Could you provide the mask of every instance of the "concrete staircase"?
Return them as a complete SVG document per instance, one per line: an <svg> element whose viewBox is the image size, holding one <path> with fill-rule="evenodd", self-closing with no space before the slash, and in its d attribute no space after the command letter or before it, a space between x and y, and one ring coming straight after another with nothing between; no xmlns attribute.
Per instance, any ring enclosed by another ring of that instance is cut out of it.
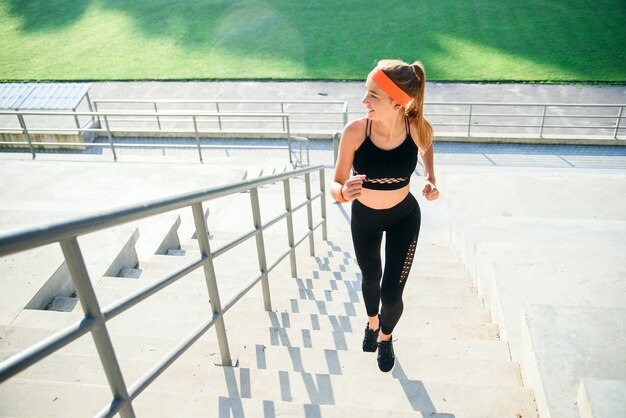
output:
<svg viewBox="0 0 626 418"><path fill-rule="evenodd" d="M523 387L518 363L511 360L508 342L499 340L499 328L491 323L468 273L450 242L445 202L422 203L423 225L414 265L405 293L405 312L393 335L397 361L394 370L386 375L377 370L375 353L363 353L360 347L366 322L360 287L360 274L353 255L348 222L349 205L328 204L329 241L324 243L316 232L316 257L309 257L306 242L298 248L298 277L292 278L287 258L270 276L273 311L264 311L259 286L252 291L224 316L235 367L219 367L219 352L213 329L204 336L132 403L138 417L265 416L339 417L369 415L390 417L523 418L538 417L532 391ZM89 334L0 386L0 417L81 417L94 415L110 401L110 391ZM127 386L132 384L211 314L205 282L199 270L107 323ZM0 361L82 317L80 303L73 312L23 311L0 335ZM106 306L198 255L195 240L181 240L182 256L155 255L139 262L140 278L101 277L95 285L101 306ZM221 301L227 300L258 271L255 257L226 256L217 267ZM286 240L285 236L268 234L265 239L270 247Z"/></svg>
<svg viewBox="0 0 626 418"><path fill-rule="evenodd" d="M592 418L625 416L624 399L626 384L626 265L626 174L621 170L493 169L447 167L439 171L439 183L449 204L452 240L487 310L499 328L501 337L509 343L512 359L519 361L525 386L534 391L539 415L543 418Z"/></svg>

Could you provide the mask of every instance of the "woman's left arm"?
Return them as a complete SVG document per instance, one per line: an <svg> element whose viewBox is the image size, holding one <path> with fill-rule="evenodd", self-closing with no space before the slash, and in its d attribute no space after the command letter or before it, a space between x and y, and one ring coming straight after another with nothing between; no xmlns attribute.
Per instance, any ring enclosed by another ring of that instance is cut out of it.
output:
<svg viewBox="0 0 626 418"><path fill-rule="evenodd" d="M420 152L420 154L424 168L425 184L423 190L423 194L427 200L436 200L439 196L439 192L436 187L436 181L434 171L434 156L433 147L432 143L426 150Z"/></svg>

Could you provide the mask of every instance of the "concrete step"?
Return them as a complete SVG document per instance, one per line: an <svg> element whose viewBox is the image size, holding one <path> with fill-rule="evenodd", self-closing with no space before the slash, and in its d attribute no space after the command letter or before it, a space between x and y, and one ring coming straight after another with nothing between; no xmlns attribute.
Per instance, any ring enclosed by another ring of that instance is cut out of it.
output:
<svg viewBox="0 0 626 418"><path fill-rule="evenodd" d="M75 290L65 263L60 247L54 243L49 245L0 258L0 325L7 326L16 318L22 309L42 309L48 305L55 296L70 296ZM136 259L134 245L140 235L134 225L124 225L82 236L78 240L87 270L91 277L98 277L104 275L116 275L124 267L134 266Z"/></svg>
<svg viewBox="0 0 626 418"><path fill-rule="evenodd" d="M244 367L237 368L208 366L204 367L190 366L184 363L176 363L157 380L153 389L158 391L219 396L235 394L243 398L281 400L279 401L359 407L363 406L364 399L378 399L377 408L429 412L444 411L450 413L473 415L511 415L518 413L525 417L536 417L532 393L526 389L459 385L421 380L406 380L400 360L395 372L362 381L355 379L356 375L334 375L249 369Z"/></svg>
<svg viewBox="0 0 626 418"><path fill-rule="evenodd" d="M297 286L297 291L302 295L306 294L317 299L321 295L328 293L335 294L345 294L347 289L350 294L356 290L360 294L361 286L360 281L336 280L328 280L320 279L308 281L295 279L284 277L271 277L271 288L292 289ZM404 293L408 296L411 295L424 295L422 296L434 295L470 297L477 297L475 288L468 284L425 283L419 282L407 282ZM326 296L322 296L321 300L325 300Z"/></svg>
<svg viewBox="0 0 626 418"><path fill-rule="evenodd" d="M283 275L274 272L270 273L270 284L274 297L305 298L315 300L345 300L356 304L362 300L359 295L361 284L357 278L343 278L336 272L314 272L308 277L302 275L297 278L291 278L289 272ZM405 291L405 298L408 302L433 306L450 306L455 307L482 308L482 302L474 296L475 291L467 279L419 277L409 283ZM162 263L145 271L138 279L102 277L96 284L96 294L103 299L102 305L104 306L116 299L115 295L122 297L145 287L158 278L162 278L173 269L165 269ZM173 295L172 299L183 300L185 295L192 295L193 300L200 300L207 296L206 283L202 269L198 269L189 275L164 289L163 293L152 296L149 300L162 302L171 298L165 294ZM256 276L251 274L248 278L225 276L218 277L218 286L222 294L222 300L226 300L225 294L232 296ZM174 257L160 256L167 263L181 263ZM293 284L295 289L289 288Z"/></svg>
<svg viewBox="0 0 626 418"><path fill-rule="evenodd" d="M457 253L455 248L449 243L430 243L418 240L416 251L416 259L424 261L425 260L435 263L446 263L451 265L455 265L462 260ZM321 240L315 240L316 244L316 256L322 259L327 259L330 261L334 259L338 259L343 261L348 260L352 262L356 260L350 235L349 233L339 239L333 237L332 243L328 243ZM308 246L305 247L308 252Z"/></svg>
<svg viewBox="0 0 626 418"><path fill-rule="evenodd" d="M156 392L149 392L141 395L134 404L136 413L140 416L176 416L176 414L187 417L206 416L201 413L208 411L216 411L216 416L225 417L242 417L246 416L255 417L283 417L306 418L320 417L329 418L340 418L366 416L374 415L381 418L450 418L451 414L443 413L422 413L418 411L401 411L393 409L384 410L376 408L375 402L359 407L344 407L333 405L306 404L273 400L264 400L250 399L231 396L221 396L216 399L207 397L185 397L175 394ZM480 417L463 415L453 415L457 418L505 418L492 416L488 417L484 416Z"/></svg>
<svg viewBox="0 0 626 418"><path fill-rule="evenodd" d="M254 331L265 331L269 328L291 328L299 330L321 330L360 334L364 328L364 322L362 318L342 316L269 312L259 311L246 311L226 312L225 319L226 327L236 332L250 333ZM141 317L132 313L132 309L106 323L111 334L169 338L184 338L206 320L201 319ZM426 337L441 339L498 339L498 330L495 325L486 323L465 321L461 323L451 323L446 321L439 323L412 322L403 317L396 327L394 334L397 338L403 336ZM40 328L54 330L59 330L82 319L82 314L74 312L34 311L24 310L14 322L14 327Z"/></svg>
<svg viewBox="0 0 626 418"><path fill-rule="evenodd" d="M305 373L351 376L356 374L365 379L380 377L380 372L377 367L375 354L360 351L322 350L310 348L286 347L258 344L254 346L247 346L239 356L239 367L247 367L252 369L283 370ZM409 345L399 343L394 345L397 358L402 360L404 375L409 379L434 381L468 385L480 385L510 387L521 387L522 383L518 364L510 361L481 360L424 356Z"/></svg>
<svg viewBox="0 0 626 418"><path fill-rule="evenodd" d="M350 352L338 350L275 346L259 344L251 344L243 346L234 342L231 346L231 355L238 360L238 367L263 370L280 370L303 373L350 376L357 375L365 379L377 379L382 375L376 366L376 354L359 351ZM459 358L445 358L423 355L405 344L397 344L396 356L403 363L403 371L405 378L467 385L481 385L518 388L522 386L518 364L506 361ZM80 354L64 352L53 354L41 362L23 371L19 377L36 379L68 381L82 381L88 384L97 384L107 382L99 358L95 352L88 354ZM132 383L156 361L135 357L127 357L122 353L115 353L126 378ZM213 345L208 351L201 353L197 350L184 354L179 361L188 363L189 368L212 364L219 359L217 345ZM1 350L1 358L7 358L11 355L16 354L18 350Z"/></svg>
<svg viewBox="0 0 626 418"><path fill-rule="evenodd" d="M249 347L253 345L311 348L322 350L349 351L360 352L363 335L357 332L352 334L332 331L276 328L267 327L246 332L238 327L230 327L228 335L231 351L237 352L239 347ZM399 353L407 349L428 357L506 361L510 359L508 344L502 340L436 338L404 335L397 338L395 349ZM170 336L158 337L129 334L110 334L117 354L122 358L137 358L156 361L172 350L179 341ZM54 329L23 327L10 327L0 338L0 353L4 353L0 360L6 359L16 351L28 347L55 333ZM207 361L211 354L218 352L215 332L212 328L186 352L185 356L198 361ZM92 338L88 334L61 349L61 353L85 355L95 355L96 351Z"/></svg>
<svg viewBox="0 0 626 418"><path fill-rule="evenodd" d="M0 385L0 415L4 417L25 418L38 417L71 418L83 418L87 416L94 416L102 409L112 401L111 389L106 385L86 385L80 382L48 382L24 378L16 377Z"/></svg>
<svg viewBox="0 0 626 418"><path fill-rule="evenodd" d="M594 418L618 416L624 411L624 399L626 399L626 380L611 380L593 379L583 378L580 382L577 398L577 403L579 412L581 418Z"/></svg>
<svg viewBox="0 0 626 418"><path fill-rule="evenodd" d="M139 267L146 272L153 270L164 271L170 271L176 268L199 258L201 253L197 250L188 250L184 251L184 255L162 255L156 254L152 256L147 260L141 261Z"/></svg>
<svg viewBox="0 0 626 418"><path fill-rule="evenodd" d="M356 316L364 317L365 310L358 293L354 292L345 296L336 291L324 291L325 299L319 300L321 296L307 289L290 289L271 287L272 309L275 311L308 314ZM133 317L153 317L206 318L210 311L210 300L205 286L205 291L173 291L168 288L151 296L139 306L131 310ZM407 296L404 316L418 319L423 322L452 322L475 321L490 322L489 315L478 306L460 307L437 306L431 303L424 305L419 302L429 298ZM99 286L96 291L100 305L105 307L127 296L137 289L130 290L123 287L111 287ZM253 289L232 310L238 310L253 307L262 310L264 306L260 286ZM105 280L118 281L121 279L105 278ZM80 313L80 303L76 309Z"/></svg>
<svg viewBox="0 0 626 418"><path fill-rule="evenodd" d="M287 283L289 279L274 280L270 279L270 293L276 297L303 300L330 302L359 304L363 303L360 283L356 281L347 281L339 280L333 283L313 282L314 288L289 287ZM482 309L482 303L479 298L472 294L472 289L455 285L438 287L427 284L417 283L413 285L407 284L403 298L405 305L459 307ZM305 285L309 286L310 282Z"/></svg>
<svg viewBox="0 0 626 418"><path fill-rule="evenodd" d="M346 280L331 280L304 278L294 278L270 274L270 292L280 298L293 298L315 300L362 303L360 282L356 279ZM428 306L439 306L464 307L482 309L482 301L474 295L474 289L465 285L445 281L439 286L434 279L430 281L411 283L407 285L404 295L405 302ZM207 294L206 282L202 272L194 272L189 276L167 287L164 291L200 294ZM95 292L104 294L104 289L116 288L130 292L140 289L149 284L150 280L137 279L139 280L112 278L103 278L99 282ZM220 299L226 300L225 294L233 295L238 291L242 289L255 277L251 276L247 278L223 276L218 280L218 287L223 294ZM253 288L250 292L260 292L260 283L258 288Z"/></svg>
<svg viewBox="0 0 626 418"><path fill-rule="evenodd" d="M186 277L171 285L151 296L142 303L175 306L187 306L192 307L209 303L208 290L199 286L194 288L198 290L189 289L185 284ZM131 294L136 291L147 286L150 283L144 283L141 279L135 282L129 281L132 287L127 283L120 283L125 279L115 278L104 278L95 289L100 305L104 307Z"/></svg>
<svg viewBox="0 0 626 418"><path fill-rule="evenodd" d="M336 331L267 327L263 329L248 329L247 332L238 327L229 327L228 340L248 346L253 341L257 344L268 346L296 347L335 350L340 351L360 352L362 348L363 332L347 333ZM498 340L462 338L441 335L437 338L428 335L420 336L404 335L398 338L394 337L394 341L398 341L393 348L399 352L405 347L430 357L483 359L510 360L507 342Z"/></svg>
<svg viewBox="0 0 626 418"><path fill-rule="evenodd" d="M288 277L295 281L302 288L315 288L314 283L321 279L321 283L330 282L338 282L353 283L356 287L360 288L361 284L361 275L354 272L351 277L347 274L341 272L331 271L320 271L316 270L310 271L299 271L296 278L291 277L291 273L287 271L279 271L278 269L270 273L270 277L280 277L283 281L282 277ZM406 287L408 291L414 284L433 286L453 287L453 286L474 288L471 280L466 277L441 277L415 274L411 274L409 283L412 285ZM282 272L281 276L276 272Z"/></svg>
<svg viewBox="0 0 626 418"><path fill-rule="evenodd" d="M137 335L129 335L111 334L112 341L118 358L131 359L139 359L156 362L164 357L169 352L181 341L170 338L149 337ZM18 351L29 347L53 334L55 330L39 328L20 327L11 329L0 340L0 361L7 359ZM210 330L202 337L184 354L193 361L210 362L211 354L217 352L218 348L214 330ZM76 340L70 344L60 349L58 353L85 356L96 356L97 352L93 340L89 334ZM236 341L231 343L231 351L240 351Z"/></svg>
<svg viewBox="0 0 626 418"><path fill-rule="evenodd" d="M114 289L120 291L132 292L144 288L149 285L171 273L171 270L148 270L143 272L139 278L107 277L101 277L97 282L94 287L97 294L100 289ZM203 284L206 290L206 282L201 270L197 270L171 284L161 291L167 292L196 293L204 288L200 285ZM150 274L143 274L146 272Z"/></svg>
<svg viewBox="0 0 626 418"><path fill-rule="evenodd" d="M450 414L446 412L431 413L393 408L384 409L378 408L375 402L354 407L306 403L288 402L270 399L252 399L238 396L234 393L216 397L197 393L189 394L166 392L148 389L132 402L137 417L163 417L182 416L189 418L212 416L227 417L259 416L314 417L336 418L371 415L373 411L377 417L392 418L450 418ZM54 418L81 418L85 416L92 416L110 402L110 388L100 385L84 385L72 382L44 382L21 378L17 378L0 388L0 401L2 415L18 418L27 418L44 416ZM507 418L516 415L482 415L454 414L455 418ZM34 398L41 402L33 402ZM82 408L76 408L79 403Z"/></svg>
<svg viewBox="0 0 626 418"><path fill-rule="evenodd" d="M538 305L526 304L522 309L522 331L520 365L525 384L536 392L538 412L544 416L577 416L579 412L577 401L580 388L580 380L588 377L607 380L623 380L626 375L626 308L599 308L579 306Z"/></svg>
<svg viewBox="0 0 626 418"><path fill-rule="evenodd" d="M468 275L464 265L457 261L449 263L431 261L426 258L422 261L417 255L411 270L410 277L428 276L433 277L468 279ZM315 256L317 257L302 257L297 260L298 273L309 271L331 272L339 272L343 275L347 273L360 273L360 270L355 260L349 259L341 259Z"/></svg>
<svg viewBox="0 0 626 418"><path fill-rule="evenodd" d="M278 289L272 289L271 297L272 309L277 312L284 312L304 314L355 316L365 319L366 314L364 304L357 302L333 300L334 296L330 294L326 300L307 299L305 292L305 297L289 297L292 293L283 293ZM420 298L414 297L407 297L402 317L425 322L435 321L460 322L468 321L473 322L490 322L489 315L480 308L475 306L467 307L454 307L442 306L420 305ZM241 309L264 308L262 296L254 296L245 296L240 303L231 309L236 311Z"/></svg>
<svg viewBox="0 0 626 418"><path fill-rule="evenodd" d="M404 366L399 359L393 373L372 375L365 380L355 381L355 375L332 375L319 373L297 372L252 369L245 367L222 367L198 364L181 361L176 362L155 381L149 391L189 395L215 397L234 395L243 398L353 407L363 407L363 399L378 399L377 407L409 411L461 413L472 415L511 415L518 413L525 417L535 417L533 397L530 391L521 388L465 385L425 380L413 380L407 377ZM99 385L104 377L99 364L93 359L75 356L72 367L67 367L67 361L41 369L43 382L75 382L79 380L86 385ZM150 367L150 363L136 360L121 365L126 380L132 382ZM3 394L15 381L9 381L1 387ZM56 388L50 388L52 393L56 393Z"/></svg>
<svg viewBox="0 0 626 418"><path fill-rule="evenodd" d="M344 315L337 315L297 314L284 312L240 311L226 313L225 320L227 328L235 328L250 327L254 330L258 329L277 328L289 328L309 330L319 330L334 331L346 333L354 333L360 336L365 326L365 322L362 317L357 318ZM426 337L448 339L496 339L498 334L497 327L488 323L466 321L462 323L452 323L444 321L440 323L414 323L403 318L395 328L394 333L396 337L405 336Z"/></svg>

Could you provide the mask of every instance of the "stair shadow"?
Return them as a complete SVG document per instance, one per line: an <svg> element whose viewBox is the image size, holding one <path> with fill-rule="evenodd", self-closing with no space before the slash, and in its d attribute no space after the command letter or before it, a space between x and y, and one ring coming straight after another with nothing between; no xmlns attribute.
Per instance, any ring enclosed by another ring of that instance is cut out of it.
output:
<svg viewBox="0 0 626 418"><path fill-rule="evenodd" d="M334 405L335 402L330 375L322 374L314 374L303 372L297 372L277 371L280 385L280 397L282 402L293 402L292 387L290 376L294 378L301 377L311 404L304 405L306 417L321 417L320 405ZM245 417L245 413L242 399L252 399L250 379L250 369L244 368L238 369L240 374L240 383L238 384L235 373L235 368L223 367L229 397L220 396L218 402L219 418L241 418ZM275 405L273 400L263 400L264 418L276 417Z"/></svg>
<svg viewBox="0 0 626 418"><path fill-rule="evenodd" d="M220 397L219 400L219 418L245 418L245 414L243 413L243 409L238 407L237 404L241 405L241 399L234 398ZM322 415L320 405L314 404L304 404L302 405L305 418L322 418ZM277 418L275 402L271 400L263 400L263 418Z"/></svg>
<svg viewBox="0 0 626 418"><path fill-rule="evenodd" d="M341 375L343 374L337 350L327 349L323 349L324 352L328 369L328 374L333 375ZM291 346L287 348L294 372L302 373L306 373L302 360L302 356L301 347ZM267 370L267 361L265 353L266 346L257 343L255 349L257 369Z"/></svg>
<svg viewBox="0 0 626 418"><path fill-rule="evenodd" d="M319 405L335 405L331 375L342 375L342 370L337 350L348 351L345 333L353 333L349 317L357 314L353 304L358 302L357 288L358 280L350 282L344 281L341 272L334 272L335 279L331 281L332 290L338 290L337 280L344 282L349 293L351 302L346 304L348 316L328 314L325 303L333 301L332 291L325 291L325 300L317 300L313 291L313 280L320 280L319 271L313 271L313 278L296 278L300 300L313 300L319 310L319 314L310 314L311 321L310 328L301 328L303 347L293 345L286 330L292 328L290 312L266 312L270 322L269 330L271 346L287 346L291 365L290 372L281 370L277 371L280 384L280 401L285 402L293 402L291 379L300 377L306 390L310 404L303 404L305 416L312 418L322 417ZM224 368L229 397L219 397L219 418L229 417L240 418L246 416L241 398L251 398L249 369L240 369L240 383L237 382L235 369ZM314 374L306 372L302 358L302 349L313 348L311 330L321 330L320 315L328 317L332 327L332 334L336 349L325 349L324 352L328 368L328 374ZM330 258L334 258L336 252L341 253L345 264L350 263L350 254L342 251L341 248L329 243L331 247L327 257L322 258L316 257L320 271L331 271ZM261 370L268 370L265 346L258 343L255 347L256 367ZM263 400L263 417L268 418L276 417L275 401ZM299 313L298 299L290 299L293 313ZM347 271L342 263L340 270Z"/></svg>
<svg viewBox="0 0 626 418"><path fill-rule="evenodd" d="M414 411L432 414L436 414L436 418L453 418L457 415L451 414L437 413L436 409L422 381L409 379L403 369L400 361L396 358L394 367L391 373L394 378L398 380L402 388Z"/></svg>
<svg viewBox="0 0 626 418"><path fill-rule="evenodd" d="M360 303L358 293L361 288L361 276L359 272L354 273L355 280L347 280L342 276L348 271L346 267L352 262L356 262L350 253L342 250L342 248L328 241L330 249L325 257L314 257L319 269L312 271L312 279L296 278L300 299L315 301L320 314L324 315L328 315L326 308L326 302L333 302L332 291L339 290L338 282L342 282L346 289L351 302L344 302L345 313L349 316L357 316L356 310L354 304ZM314 287L314 280L321 280L320 271L333 272L334 279L329 280L331 291L326 290L324 295L326 300L322 301L317 300L312 290ZM333 271L330 265L330 258L341 258L338 267L339 271ZM297 307L297 301L292 300L292 307ZM338 253L340 257L336 257Z"/></svg>
<svg viewBox="0 0 626 418"><path fill-rule="evenodd" d="M336 375L344 375L339 357L338 351L347 351L346 334L355 334L350 322L350 316L357 316L355 304L360 304L358 295L361 283L360 273L354 272L354 280L345 280L346 266L354 261L350 253L344 251L329 241L330 249L326 257L315 257L319 270L312 271L312 278L296 277L298 299L290 299L291 313L299 313L298 300L308 300L314 302L319 312L311 314L311 329L301 329L303 342L302 347L293 345L287 332L287 328L292 328L290 312L268 312L271 324L269 329L271 346L286 346L291 364L291 371L277 370L280 387L280 401L285 402L293 402L292 387L293 379L301 379L306 390L309 403L302 405L304 414L307 418L322 418L321 405L335 405L331 376ZM302 349L313 348L311 330L320 330L320 316L329 317L336 349L323 349L328 369L327 374L314 374L306 372L302 356ZM240 370L240 388L233 368L225 368L229 397L219 397L219 418L241 418L245 416L241 398L250 398L250 369ZM436 408L422 381L409 379L403 369L401 362L396 358L396 364L392 372L392 378L397 379L413 410L441 418L455 418L454 414L437 413ZM346 315L333 315L328 313L326 303L338 303L333 297L333 290L339 290L339 281L346 288L350 301L344 303ZM329 280L331 289L324 292L322 301L318 299L313 291L315 280L322 280L320 271L332 272L333 278ZM264 345L258 343L255 348L256 368L262 370L269 370ZM276 418L276 403L271 400L263 400L263 418ZM336 260L339 253L341 260L333 270L330 258Z"/></svg>
<svg viewBox="0 0 626 418"><path fill-rule="evenodd" d="M223 369L229 397L219 397L219 418L230 417L232 411L232 417L239 418L245 417L245 415L241 398L249 398L251 393L249 374L249 369L241 368L223 367ZM241 391L240 389L235 374L235 370L240 371Z"/></svg>

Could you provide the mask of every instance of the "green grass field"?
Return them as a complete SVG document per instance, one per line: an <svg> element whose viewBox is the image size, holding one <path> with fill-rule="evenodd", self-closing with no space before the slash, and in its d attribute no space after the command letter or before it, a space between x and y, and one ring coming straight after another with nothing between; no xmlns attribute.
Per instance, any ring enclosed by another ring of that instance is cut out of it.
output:
<svg viewBox="0 0 626 418"><path fill-rule="evenodd" d="M488 81L595 82L626 82L626 3L622 0L426 0L422 1L288 0L247 1L205 0L0 0L0 80L105 80L256 79L303 79L362 80L377 59L389 57L423 61L430 80Z"/></svg>

